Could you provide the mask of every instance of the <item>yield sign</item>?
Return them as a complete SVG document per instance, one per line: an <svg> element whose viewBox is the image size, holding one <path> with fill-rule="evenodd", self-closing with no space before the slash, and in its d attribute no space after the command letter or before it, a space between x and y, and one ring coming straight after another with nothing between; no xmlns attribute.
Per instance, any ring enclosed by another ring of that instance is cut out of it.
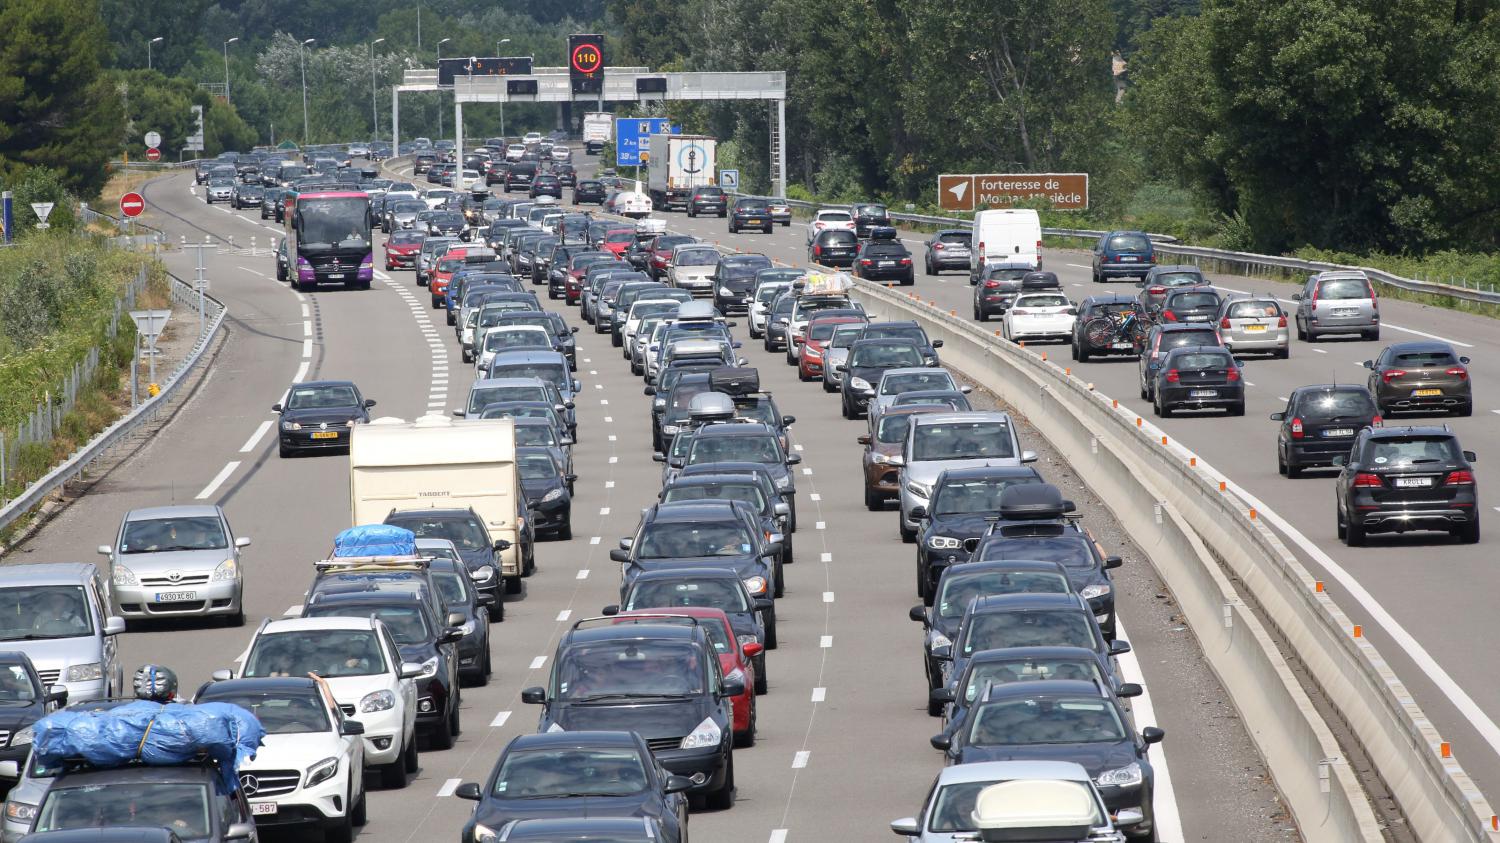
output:
<svg viewBox="0 0 1500 843"><path fill-rule="evenodd" d="M39 222L45 223L54 207L54 202L38 202L31 203L31 207Z"/></svg>
<svg viewBox="0 0 1500 843"><path fill-rule="evenodd" d="M973 211L975 207L972 175L938 175L938 204L941 209L949 211Z"/></svg>

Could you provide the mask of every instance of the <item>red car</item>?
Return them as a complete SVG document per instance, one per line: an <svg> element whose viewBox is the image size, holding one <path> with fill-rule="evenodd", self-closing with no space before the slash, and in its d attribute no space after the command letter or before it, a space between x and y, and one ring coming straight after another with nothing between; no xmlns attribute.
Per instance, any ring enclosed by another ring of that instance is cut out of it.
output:
<svg viewBox="0 0 1500 843"><path fill-rule="evenodd" d="M845 324L863 324L866 320L851 316L816 318L810 321L807 328L807 338L798 345L797 364L799 379L803 381L817 380L822 378L823 370L823 352L834 331L834 326Z"/></svg>
<svg viewBox="0 0 1500 843"><path fill-rule="evenodd" d="M415 268L417 257L426 236L422 233L406 230L402 230L393 233L385 244L385 270L390 271L400 268Z"/></svg>
<svg viewBox="0 0 1500 843"><path fill-rule="evenodd" d="M719 656L722 675L728 678L736 674L744 682L745 693L732 698L734 738L736 747L752 746L756 738L756 722L755 679L753 659L763 653L763 645L754 641L737 647L735 634L728 618L721 609L704 607L672 607L668 608L622 612L617 617L622 620L636 616L650 616L675 615L695 618L705 629Z"/></svg>
<svg viewBox="0 0 1500 843"><path fill-rule="evenodd" d="M463 253L450 252L439 259L435 264L429 278L429 287L432 307L436 308L444 306L444 298L449 283L454 273L465 264Z"/></svg>
<svg viewBox="0 0 1500 843"><path fill-rule="evenodd" d="M608 230L597 244L596 248L613 253L617 258L621 258L626 250L635 242L635 233L633 229L625 228Z"/></svg>

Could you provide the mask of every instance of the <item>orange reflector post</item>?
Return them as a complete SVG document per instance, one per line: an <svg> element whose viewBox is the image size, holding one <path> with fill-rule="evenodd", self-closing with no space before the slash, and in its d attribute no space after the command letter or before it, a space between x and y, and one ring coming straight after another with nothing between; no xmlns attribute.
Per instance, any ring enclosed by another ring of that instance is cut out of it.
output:
<svg viewBox="0 0 1500 843"><path fill-rule="evenodd" d="M1315 592L1319 593L1323 593L1325 589L1325 585L1323 581L1315 581Z"/></svg>
<svg viewBox="0 0 1500 843"><path fill-rule="evenodd" d="M1161 444L1165 447L1168 443L1168 437L1164 435L1161 438Z"/></svg>
<svg viewBox="0 0 1500 843"><path fill-rule="evenodd" d="M1065 376L1071 376L1071 368L1069 367L1065 367Z"/></svg>
<svg viewBox="0 0 1500 843"><path fill-rule="evenodd" d="M1492 815L1491 822L1492 830L1500 831L1500 815Z"/></svg>
<svg viewBox="0 0 1500 843"><path fill-rule="evenodd" d="M1358 638L1362 637L1362 625L1353 625L1353 637Z"/></svg>
<svg viewBox="0 0 1500 843"><path fill-rule="evenodd" d="M1048 356L1046 352L1045 351L1041 353L1041 358L1044 362L1048 360Z"/></svg>
<svg viewBox="0 0 1500 843"><path fill-rule="evenodd" d="M1256 520L1258 516L1256 509L1252 508L1248 512L1250 520Z"/></svg>
<svg viewBox="0 0 1500 843"><path fill-rule="evenodd" d="M1219 481L1219 492L1227 492L1227 485L1226 481Z"/></svg>
<svg viewBox="0 0 1500 843"><path fill-rule="evenodd" d="M1026 345L1025 341L1020 341L1017 343L1020 347L1025 349Z"/></svg>
<svg viewBox="0 0 1500 843"><path fill-rule="evenodd" d="M956 316L956 309L950 309L950 316Z"/></svg>
<svg viewBox="0 0 1500 843"><path fill-rule="evenodd" d="M1112 408L1117 409L1118 409L1119 405L1119 403L1117 399L1112 399Z"/></svg>
<svg viewBox="0 0 1500 843"><path fill-rule="evenodd" d="M1143 426L1143 420L1141 417L1137 417L1136 422L1137 427L1140 428Z"/></svg>
<svg viewBox="0 0 1500 843"><path fill-rule="evenodd" d="M1440 743L1440 753L1442 758L1452 758L1451 745L1449 742L1444 741Z"/></svg>
<svg viewBox="0 0 1500 843"><path fill-rule="evenodd" d="M1197 467L1197 461L1195 456L1190 457L1190 467Z"/></svg>

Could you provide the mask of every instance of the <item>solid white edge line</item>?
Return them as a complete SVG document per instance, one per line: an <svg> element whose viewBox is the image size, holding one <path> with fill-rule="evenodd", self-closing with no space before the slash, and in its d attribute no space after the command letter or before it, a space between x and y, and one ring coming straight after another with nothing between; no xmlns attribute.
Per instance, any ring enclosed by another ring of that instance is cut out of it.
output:
<svg viewBox="0 0 1500 843"><path fill-rule="evenodd" d="M202 500L210 498L228 478L240 465L240 461L229 461L209 483L205 488L194 497L198 500Z"/></svg>
<svg viewBox="0 0 1500 843"><path fill-rule="evenodd" d="M254 450L259 441L271 427L273 423L271 420L264 420L256 429L245 443L239 450L240 453L248 453Z"/></svg>
<svg viewBox="0 0 1500 843"><path fill-rule="evenodd" d="M1185 840L1176 797L1163 744L1158 744L1151 748L1151 765L1155 775L1153 794L1156 838L1167 843ZM1137 730L1149 725L1158 725L1148 686L1143 676L1137 655L1132 652L1118 657L1122 681L1139 683L1143 689L1143 694L1131 701L1131 710ZM1117 639L1129 640L1123 623L1117 619Z"/></svg>
<svg viewBox="0 0 1500 843"><path fill-rule="evenodd" d="M300 383L305 380L309 372L310 362L303 360L296 374L293 379L293 383Z"/></svg>

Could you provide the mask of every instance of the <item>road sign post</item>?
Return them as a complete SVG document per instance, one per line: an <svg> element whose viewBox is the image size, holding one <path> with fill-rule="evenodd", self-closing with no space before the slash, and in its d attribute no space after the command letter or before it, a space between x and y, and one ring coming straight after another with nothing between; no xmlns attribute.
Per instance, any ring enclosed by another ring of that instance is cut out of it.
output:
<svg viewBox="0 0 1500 843"><path fill-rule="evenodd" d="M148 387L156 383L155 359L157 354L156 343L171 314L171 310L145 310L128 312L137 327L138 339L144 338L149 346L146 355L149 359L150 374L148 380ZM138 360L133 371L132 391L134 404L136 396L137 386L134 373L138 371Z"/></svg>
<svg viewBox="0 0 1500 843"><path fill-rule="evenodd" d="M942 174L938 176L938 205L943 210L953 212L969 212L984 208L1003 208L1026 202L1045 201L1053 210L1083 210L1088 208L1089 194L1089 177L1087 173L1041 173L1037 174Z"/></svg>
<svg viewBox="0 0 1500 843"><path fill-rule="evenodd" d="M132 218L140 216L143 212L145 208L144 198L140 193L130 192L123 195L120 200L119 205L122 214L128 218Z"/></svg>

